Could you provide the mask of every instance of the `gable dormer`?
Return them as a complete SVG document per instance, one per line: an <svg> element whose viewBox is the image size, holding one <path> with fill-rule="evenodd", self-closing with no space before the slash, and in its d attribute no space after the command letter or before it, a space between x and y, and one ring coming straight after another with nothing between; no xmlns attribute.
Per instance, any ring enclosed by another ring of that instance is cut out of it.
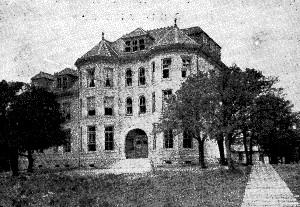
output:
<svg viewBox="0 0 300 207"><path fill-rule="evenodd" d="M150 36L146 31L141 28L137 28L137 29L128 34L122 36L121 38L124 42L124 46L123 50L125 53L129 53L143 51L147 50L149 47L153 42L153 37Z"/></svg>

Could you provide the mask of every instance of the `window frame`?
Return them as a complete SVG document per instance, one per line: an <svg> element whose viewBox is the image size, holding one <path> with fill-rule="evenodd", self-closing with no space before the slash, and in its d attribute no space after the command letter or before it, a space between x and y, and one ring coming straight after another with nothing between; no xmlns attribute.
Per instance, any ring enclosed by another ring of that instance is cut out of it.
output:
<svg viewBox="0 0 300 207"><path fill-rule="evenodd" d="M145 114L147 111L146 103L146 99L144 95L140 95L142 96L139 96L139 114ZM142 101L143 100L145 101Z"/></svg>
<svg viewBox="0 0 300 207"><path fill-rule="evenodd" d="M90 68L86 70L87 72L87 86L88 88L92 88L95 87L96 83L95 85L95 68Z"/></svg>
<svg viewBox="0 0 300 207"><path fill-rule="evenodd" d="M114 85L114 72L113 68L106 67L105 69L104 67L104 76L103 74L104 82L104 87L107 88L112 88ZM109 81L109 85L107 85L107 81ZM111 76L111 77L108 76L112 75ZM110 73L111 71L111 75Z"/></svg>
<svg viewBox="0 0 300 207"><path fill-rule="evenodd" d="M67 135L67 143L63 145L63 149L64 153L68 153L71 152L72 148L71 150L71 142L72 138L71 133L71 129L67 129L66 131L65 129L65 133L67 133L66 137Z"/></svg>
<svg viewBox="0 0 300 207"><path fill-rule="evenodd" d="M185 129L182 134L183 146L184 149L193 149L193 138L189 136L187 131Z"/></svg>
<svg viewBox="0 0 300 207"><path fill-rule="evenodd" d="M188 74L186 73L191 70L191 58L189 57L182 57L182 61L181 76L182 78L186 78ZM183 75L184 74L186 75Z"/></svg>
<svg viewBox="0 0 300 207"><path fill-rule="evenodd" d="M96 126L94 125L90 125L92 126L87 126L87 149L89 152L93 152L97 150L96 141ZM94 128L94 130L92 130L90 129Z"/></svg>
<svg viewBox="0 0 300 207"><path fill-rule="evenodd" d="M173 130L171 129L166 129L168 130L164 130L164 148L167 149L173 149L174 145L174 139Z"/></svg>
<svg viewBox="0 0 300 207"><path fill-rule="evenodd" d="M170 77L170 71L172 63L172 59L170 58L166 58L162 59L162 78L165 79L169 79ZM165 77L165 70L167 73L167 77Z"/></svg>
<svg viewBox="0 0 300 207"><path fill-rule="evenodd" d="M125 74L125 85L126 87L130 87L133 85L132 81L133 83L132 78L133 76L131 68L127 68ZM128 75L128 72L130 72L130 75Z"/></svg>
<svg viewBox="0 0 300 207"><path fill-rule="evenodd" d="M91 97L87 97L87 115L90 116L95 116L96 114L96 101L95 96L89 96ZM92 100L94 101L91 101Z"/></svg>
<svg viewBox="0 0 300 207"><path fill-rule="evenodd" d="M144 67L140 67L138 71L138 82L139 86L143 86L146 85L146 74L145 76L146 72Z"/></svg>
<svg viewBox="0 0 300 207"><path fill-rule="evenodd" d="M65 121L69 121L71 118L71 103L69 102L63 102L62 104L62 108L63 116L65 120Z"/></svg>
<svg viewBox="0 0 300 207"><path fill-rule="evenodd" d="M105 96L103 101L104 109L104 115L107 116L113 116L114 114L114 97L110 96ZM111 110L111 114L107 114L107 110L105 109L111 109L108 107L106 107L108 103L105 102L108 100L110 100L111 98L112 103Z"/></svg>
<svg viewBox="0 0 300 207"><path fill-rule="evenodd" d="M114 146L114 126L112 125L108 125L104 127L104 133L105 141L104 145L105 145L104 147L105 151L113 151L115 147ZM108 128L111 128L111 130L108 130Z"/></svg>
<svg viewBox="0 0 300 207"><path fill-rule="evenodd" d="M125 101L126 107L125 105L126 109L126 115L128 116L132 116L133 114L133 99L131 97L127 97ZM128 104L128 100L132 101L131 102L131 104ZM128 113L130 110L128 109L131 109L131 111L132 112Z"/></svg>

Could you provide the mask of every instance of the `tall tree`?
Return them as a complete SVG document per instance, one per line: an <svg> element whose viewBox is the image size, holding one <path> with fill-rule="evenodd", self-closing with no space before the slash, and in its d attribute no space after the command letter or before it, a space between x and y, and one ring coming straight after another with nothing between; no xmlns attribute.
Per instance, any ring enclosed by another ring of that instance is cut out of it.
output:
<svg viewBox="0 0 300 207"><path fill-rule="evenodd" d="M18 157L16 156L16 152L17 150L15 146L9 145L9 133L10 135L9 126L9 121L7 115L7 110L9 106L14 100L19 92L25 84L21 82L7 82L3 79L0 83L0 127L0 145L2 146L2 150L4 150L7 152L2 152L6 157L7 155L10 162L11 168L13 172L14 176L18 174L17 166L18 168Z"/></svg>
<svg viewBox="0 0 300 207"><path fill-rule="evenodd" d="M10 140L11 145L15 146L21 154L28 158L28 171L32 172L34 163L33 154L35 150L42 150L54 146L61 145L66 143L66 136L61 126L63 119L59 109L59 104L56 102L54 94L41 88L32 87L19 95L10 105L8 116L10 123L10 129L11 133Z"/></svg>
<svg viewBox="0 0 300 207"><path fill-rule="evenodd" d="M166 100L167 104L163 111L159 127L163 132L167 129L176 129L177 134L184 132L198 141L199 157L199 162L202 168L206 168L204 153L204 143L209 137L213 137L215 132L215 125L217 120L216 115L219 109L219 100L216 86L217 74L215 71L204 72L200 71L198 73L190 76L187 79L182 85L180 89L170 98Z"/></svg>
<svg viewBox="0 0 300 207"><path fill-rule="evenodd" d="M299 139L298 133L292 128L299 122L299 113L292 112L293 105L288 101L284 99L281 95L273 93L269 93L256 99L255 104L255 108L252 115L253 123L253 133L258 143L267 155L271 158L269 162L276 164L278 161L277 157L285 157L289 159L290 155L293 150L295 146L296 140Z"/></svg>

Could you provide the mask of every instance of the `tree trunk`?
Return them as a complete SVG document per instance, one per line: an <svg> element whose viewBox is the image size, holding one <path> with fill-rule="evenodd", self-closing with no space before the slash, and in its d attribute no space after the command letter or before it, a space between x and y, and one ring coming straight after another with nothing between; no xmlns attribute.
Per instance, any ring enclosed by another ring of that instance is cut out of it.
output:
<svg viewBox="0 0 300 207"><path fill-rule="evenodd" d="M32 173L33 171L33 166L34 162L33 155L33 151L32 150L28 150L28 167L27 172Z"/></svg>
<svg viewBox="0 0 300 207"><path fill-rule="evenodd" d="M199 138L198 141L199 157L199 163L201 167L202 168L206 168L205 162L204 147L204 140L201 140L201 138Z"/></svg>
<svg viewBox="0 0 300 207"><path fill-rule="evenodd" d="M252 156L253 158L252 154L253 156L253 136L254 135L250 136L249 151L249 165L252 165L253 163Z"/></svg>
<svg viewBox="0 0 300 207"><path fill-rule="evenodd" d="M243 135L243 142L244 148L246 159L246 165L249 165L250 164L249 155L247 144L247 131L245 129L242 131Z"/></svg>
<svg viewBox="0 0 300 207"><path fill-rule="evenodd" d="M10 151L10 166L12 173L13 176L17 176L19 175L18 160L18 149L16 148L11 148Z"/></svg>
<svg viewBox="0 0 300 207"><path fill-rule="evenodd" d="M224 138L222 133L221 133L218 135L217 142L220 155L220 164L222 165L226 165L225 157L224 148Z"/></svg>
<svg viewBox="0 0 300 207"><path fill-rule="evenodd" d="M230 140L232 135L230 133L226 135L225 140L226 151L227 157L227 161L229 169L230 170L234 170L234 165L231 152L231 144Z"/></svg>

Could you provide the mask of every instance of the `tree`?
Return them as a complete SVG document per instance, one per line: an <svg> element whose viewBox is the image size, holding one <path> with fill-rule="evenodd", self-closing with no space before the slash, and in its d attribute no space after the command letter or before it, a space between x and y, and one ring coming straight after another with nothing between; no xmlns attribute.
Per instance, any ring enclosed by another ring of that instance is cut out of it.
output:
<svg viewBox="0 0 300 207"><path fill-rule="evenodd" d="M219 100L216 86L217 74L215 71L204 72L201 71L188 77L181 87L171 98L164 100L167 104L163 111L159 126L161 132L170 129L176 129L177 134L185 132L191 137L198 141L199 157L199 162L202 168L206 168L204 154L204 143L207 138L214 136L215 126L217 120L216 117L219 105Z"/></svg>
<svg viewBox="0 0 300 207"><path fill-rule="evenodd" d="M54 146L61 145L66 143L66 136L61 126L63 119L59 109L59 104L56 102L54 93L49 92L44 89L32 87L27 90L18 96L16 98L11 104L9 108L8 119L9 117L10 141L10 145L15 146L20 154L28 158L28 171L32 172L34 163L33 154L35 150L42 150Z"/></svg>
<svg viewBox="0 0 300 207"><path fill-rule="evenodd" d="M22 88L25 84L21 82L9 82L9 83L4 80L3 79L0 83L0 137L0 145L2 146L1 151L5 149L5 152L1 152L10 160L10 166L13 172L13 176L18 174L17 166L18 168L18 158L16 154L17 149L13 146L9 146L9 122L7 116L7 110L11 102L16 98L17 94Z"/></svg>
<svg viewBox="0 0 300 207"><path fill-rule="evenodd" d="M297 138L299 141L299 133L293 128L299 121L299 113L293 112L292 111L293 106L289 101L284 99L284 97L279 94L273 93L269 93L259 97L255 102L255 108L252 113L253 125L253 133L259 145L270 158L270 162L274 164L278 164L278 157L286 157L287 162L290 158L291 160L290 156L294 149L296 144Z"/></svg>

